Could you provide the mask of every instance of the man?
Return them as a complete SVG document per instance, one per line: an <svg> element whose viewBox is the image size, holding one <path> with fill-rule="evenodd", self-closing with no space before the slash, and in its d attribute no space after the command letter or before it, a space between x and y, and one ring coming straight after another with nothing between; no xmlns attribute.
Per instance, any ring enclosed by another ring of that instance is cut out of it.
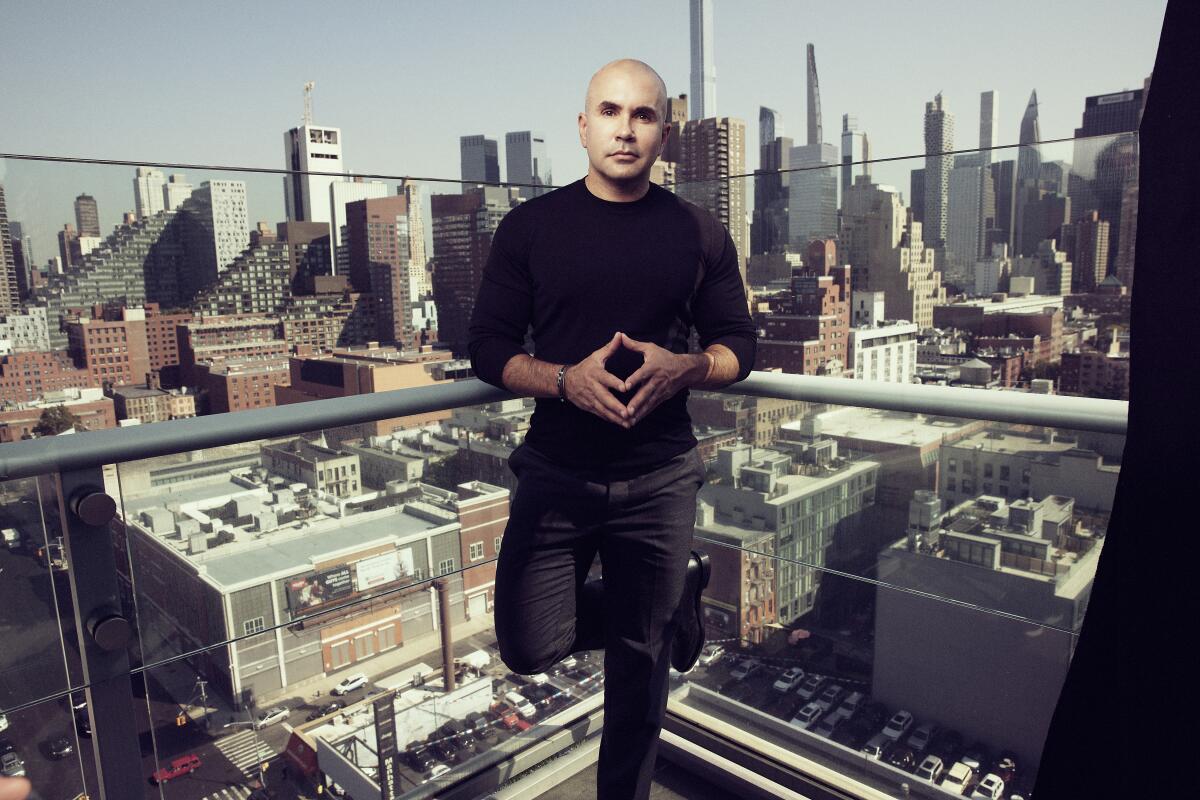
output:
<svg viewBox="0 0 1200 800"><path fill-rule="evenodd" d="M598 797L604 800L647 798L666 704L668 666L685 671L694 664L705 639L699 598L709 576L708 555L692 551L696 494L706 475L685 405L689 387L723 387L746 377L753 365L756 341L732 239L713 215L648 182L650 170L669 135L666 86L656 72L642 62L627 59L609 63L592 77L577 127L589 161L587 177L516 207L502 220L495 234L470 326L470 355L475 372L483 381L538 400L526 439L510 456L509 465L518 480L498 562L495 592L495 622L501 659L518 674L540 673L573 651L604 648L604 728L598 764ZM688 353L688 337L694 324L704 353ZM604 580L585 580L598 551ZM530 323L536 357L522 345Z"/></svg>

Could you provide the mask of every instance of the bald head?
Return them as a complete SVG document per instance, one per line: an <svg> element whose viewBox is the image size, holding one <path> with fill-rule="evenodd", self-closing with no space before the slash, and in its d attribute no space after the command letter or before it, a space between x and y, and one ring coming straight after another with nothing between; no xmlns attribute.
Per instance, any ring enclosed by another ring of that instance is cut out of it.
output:
<svg viewBox="0 0 1200 800"><path fill-rule="evenodd" d="M607 98L601 96L606 88L614 81L624 82L631 81L640 86L653 91L656 97L654 104L660 119L665 119L667 111L667 91L665 83L659 74L647 64L639 60L626 58L613 61L601 67L590 79L585 97L585 113L590 113L594 111L598 103Z"/></svg>

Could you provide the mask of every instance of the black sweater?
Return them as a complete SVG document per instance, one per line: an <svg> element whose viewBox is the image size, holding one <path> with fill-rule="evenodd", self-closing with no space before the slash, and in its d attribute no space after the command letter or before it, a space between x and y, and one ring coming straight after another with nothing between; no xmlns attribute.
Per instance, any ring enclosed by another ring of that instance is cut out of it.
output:
<svg viewBox="0 0 1200 800"><path fill-rule="evenodd" d="M653 342L676 353L687 353L691 326L695 325L702 349L719 342L738 356L738 381L747 377L755 360L756 340L731 236L713 215L652 183L646 195L634 202L610 202L592 195L582 179L511 209L496 230L469 328L469 353L476 376L502 389L502 369L513 356L524 352L525 334L531 324L535 358L554 363L575 364L609 341L618 329L636 340ZM595 470L616 479L644 472L695 446L684 390L666 400L628 431L558 398L538 398L526 441L549 459L568 467ZM623 379L641 365L642 355L622 348L606 363L609 371ZM615 396L626 404L635 391Z"/></svg>

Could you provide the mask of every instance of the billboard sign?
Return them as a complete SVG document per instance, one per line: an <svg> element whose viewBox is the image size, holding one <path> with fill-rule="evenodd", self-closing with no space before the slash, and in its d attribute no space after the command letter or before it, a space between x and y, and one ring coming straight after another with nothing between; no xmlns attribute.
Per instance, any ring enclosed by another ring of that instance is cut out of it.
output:
<svg viewBox="0 0 1200 800"><path fill-rule="evenodd" d="M286 584L289 606L293 613L301 612L349 595L352 591L351 573L349 566L341 566L336 568L288 580Z"/></svg>
<svg viewBox="0 0 1200 800"><path fill-rule="evenodd" d="M355 587L357 591L365 591L375 587L394 582L414 574L412 549L391 552L361 560L355 565Z"/></svg>

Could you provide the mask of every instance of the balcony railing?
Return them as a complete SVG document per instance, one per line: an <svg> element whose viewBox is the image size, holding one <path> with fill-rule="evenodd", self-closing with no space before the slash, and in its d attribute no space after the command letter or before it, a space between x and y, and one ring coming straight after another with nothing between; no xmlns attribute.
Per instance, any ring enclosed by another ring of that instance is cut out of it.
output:
<svg viewBox="0 0 1200 800"><path fill-rule="evenodd" d="M8 695L4 702L11 721L57 710L57 700L86 694L94 753L87 761L101 797L137 797L146 789L146 759L167 770L182 753L163 727L161 700L177 703L185 716L223 725L248 717L246 697L213 698L229 687L213 687L203 702L192 696L191 669L210 677L234 669L249 682L249 671L228 661L262 657L253 650L285 648L281 637L303 625L327 626L332 617L366 625L388 603L407 608L422 587L457 585L493 561L490 557L436 579L410 576L379 591L366 590L289 617L276 608L274 621L206 639L188 610L163 601L161 565L134 540L133 528L152 530L154 510L188 501L169 486L125 490L143 470L135 462L204 451L215 461L254 440L275 439L378 420L503 401L513 396L473 379L448 384L18 442L0 447L0 478L19 488L33 478L45 527L43 558L52 556L55 525L60 524L68 585L54 592L65 622L66 670L54 687ZM898 640L912 634L926 647L953 644L923 628L921 620L973 642L1007 643L1012 663L1053 663L1052 674L1064 675L1081 617L1046 616L1033 598L1038 580L1050 579L1053 594L1080 596L1079 571L1058 578L1016 566L1023 555L1004 553L1001 573L1029 583L991 595L961 589L995 578L978 566L940 558L945 574L930 573L933 551L905 546L902 535L864 570L833 568L828 553L781 554L782 530L723 513L722 500L714 497L715 519L698 514L697 539L727 571L766 558L775 574L745 571L747 592L774 577L773 608L750 598L739 611L736 597L711 597L710 640L726 652L686 676L675 675L664 749L685 763L723 764L731 786L766 780L819 796L886 797L906 783L911 797L945 796L902 770L861 756L852 732L830 740L792 723L797 687L778 692L754 674L737 681L733 653L758 658L760 671L778 675L791 665L823 678L816 691L840 685L838 702L854 691L878 698L915 696L900 687L906 680L925 684L919 695L931 708L912 708L918 722L947 719L948 708L984 701L954 676L955 665L933 659L941 675L912 675L904 663L915 656ZM833 404L894 412L889 419L994 420L1034 440L1046 429L1122 435L1128 406L1120 401L755 373L723 394L801 401L810 412ZM574 672L553 678L550 717L540 709L533 728L510 738L505 717L490 720L500 735L488 751L426 784L402 761L395 777L406 797L480 797L564 749L586 760L600 717L596 679ZM360 699L349 710L303 725L296 716L324 702L309 690L334 683L321 677L283 687L301 743L315 751L321 778L357 798L379 796L371 703ZM848 611L836 620L846 630L782 623L781 604L805 603L795 592L818 585L844 603L871 606L873 628ZM473 692L469 669L450 700L433 691L424 700L409 694L402 703L446 719L454 715L453 701ZM440 659L414 650L402 659L386 652L362 663L373 672L409 661L425 665L426 686L441 680ZM219 544L191 579L232 585L255 570L234 573ZM276 736L262 751L269 786L285 764L298 771ZM1037 703L1047 719L1058 687L1053 679L1036 683L1022 707ZM487 635L488 624L463 598L454 627ZM999 720L997 745L974 733L986 747L1001 747L1028 721ZM391 680L377 676L376 688L411 688L412 663ZM895 458L895 453L850 453L848 463ZM135 704L128 676L139 676L148 698ZM156 731L157 747L147 754L138 737L147 728ZM108 525L115 512L124 531L115 550ZM252 748L246 731L218 739ZM956 665L975 677L997 666L993 666ZM842 431L844 441L865 440L867 431ZM506 680L493 655L490 676L499 683ZM113 509L104 488L121 486ZM432 633L418 649L437 654ZM867 491L878 505L884 485ZM240 764L252 778L257 761ZM1026 775L1036 763L1021 755ZM488 680L486 706L495 700Z"/></svg>

